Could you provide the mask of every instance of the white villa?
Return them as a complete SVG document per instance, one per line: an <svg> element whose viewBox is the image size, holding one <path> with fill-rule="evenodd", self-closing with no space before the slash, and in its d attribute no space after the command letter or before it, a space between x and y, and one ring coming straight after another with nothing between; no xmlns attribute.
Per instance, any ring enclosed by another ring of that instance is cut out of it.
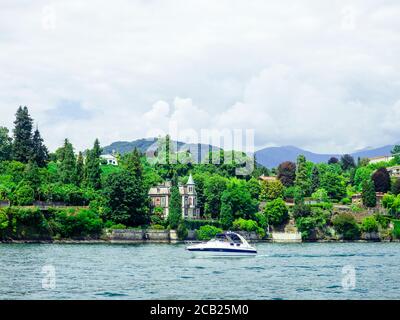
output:
<svg viewBox="0 0 400 320"><path fill-rule="evenodd" d="M195 183L191 174L190 175L188 181L185 185L179 185L179 191L182 198L182 218L187 219L200 219L200 210L197 206L197 193L195 187ZM163 216L165 220L169 214L169 207L171 192L170 194L171 186L171 182L164 182L164 183L154 187L150 188L148 195L151 199L151 204L152 210L156 207L161 207L163 210Z"/></svg>
<svg viewBox="0 0 400 320"><path fill-rule="evenodd" d="M118 165L118 161L117 157L111 154L105 154L107 155L102 155L99 157L109 165L119 166Z"/></svg>
<svg viewBox="0 0 400 320"><path fill-rule="evenodd" d="M388 167L387 169L391 177L394 177L399 178L400 176L400 166L391 166L393 167Z"/></svg>
<svg viewBox="0 0 400 320"><path fill-rule="evenodd" d="M373 164L381 162L388 162L390 161L395 157L391 156L380 156L376 157L373 157L368 159L370 164Z"/></svg>

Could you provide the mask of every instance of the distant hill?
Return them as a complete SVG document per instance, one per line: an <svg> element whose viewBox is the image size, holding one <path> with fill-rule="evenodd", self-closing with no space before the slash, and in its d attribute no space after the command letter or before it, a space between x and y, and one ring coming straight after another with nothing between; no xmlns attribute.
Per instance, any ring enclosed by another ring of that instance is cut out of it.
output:
<svg viewBox="0 0 400 320"><path fill-rule="evenodd" d="M270 168L277 167L281 163L285 161L289 161L296 162L297 157L302 154L310 161L316 163L327 162L332 156L340 158L340 155L334 154L319 154L308 151L292 146L283 146L281 147L270 147L262 149L256 152L256 156L257 162L266 167Z"/></svg>
<svg viewBox="0 0 400 320"><path fill-rule="evenodd" d="M292 146L284 146L282 147L270 147L262 149L256 152L256 158L258 163L269 168L277 167L281 163L285 161L290 161L295 162L299 154L303 154L309 161L316 163L326 162L332 157L340 158L342 154L321 154L315 153ZM390 155L394 145L386 145L386 146L361 150L351 153L355 160L359 158L370 158L380 156Z"/></svg>
<svg viewBox="0 0 400 320"><path fill-rule="evenodd" d="M118 153L123 154L131 152L136 148L143 153L154 151L158 148L158 138L150 138L148 139L140 139L130 142L125 141L121 141L115 142L110 145L103 148L103 154L110 154L114 152ZM221 150L221 149L217 147L204 144L187 144L183 142L177 141L179 142L173 141L172 142L177 148L179 152L184 152L186 151L190 153L192 158L200 162L208 155L209 150L210 146L212 150L214 152Z"/></svg>
<svg viewBox="0 0 400 320"><path fill-rule="evenodd" d="M332 157L340 158L342 154L322 154L316 153L292 146L284 146L280 147L269 147L256 151L256 158L258 163L268 168L276 167L281 163L285 161L291 161L295 162L298 156L302 154L310 161L317 163L326 162ZM131 142L123 141L115 142L110 145L103 148L103 153L106 154L117 152L123 154L133 151L135 147L143 153L156 150L158 145L157 143L158 139L156 138L151 138L149 139L139 139ZM177 147L179 152L187 151L191 153L192 158L200 162L208 155L210 145L204 144L186 144L183 142L177 142ZM382 147L365 149L356 151L350 154L356 159L359 158L370 158L380 156L389 155L394 145L387 145ZM211 146L213 152L221 150L219 147Z"/></svg>

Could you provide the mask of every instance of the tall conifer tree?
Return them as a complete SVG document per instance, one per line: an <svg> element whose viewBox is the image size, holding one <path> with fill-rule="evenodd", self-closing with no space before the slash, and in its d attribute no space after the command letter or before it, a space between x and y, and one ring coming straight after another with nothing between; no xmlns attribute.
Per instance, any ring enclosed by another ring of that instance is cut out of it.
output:
<svg viewBox="0 0 400 320"><path fill-rule="evenodd" d="M33 149L32 152L32 156L31 160L35 163L36 163L38 167L45 167L49 159L49 153L47 148L44 144L44 142L38 129L36 129L33 136L32 145Z"/></svg>
<svg viewBox="0 0 400 320"><path fill-rule="evenodd" d="M70 143L68 139L65 139L63 148L62 149L62 154L61 158L62 160L59 165L58 167L58 171L60 182L67 184L76 184L77 181L76 176L76 158L74 153L72 144Z"/></svg>
<svg viewBox="0 0 400 320"><path fill-rule="evenodd" d="M87 157L85 171L85 182L86 186L93 188L97 190L101 188L101 177L100 158L102 151L98 138L97 140L96 138L93 148L87 152Z"/></svg>
<svg viewBox="0 0 400 320"><path fill-rule="evenodd" d="M33 121L29 114L28 108L20 106L17 111L16 115L16 119L14 122L15 127L13 133L14 133L13 146L13 159L24 163L28 163L32 156L33 146L32 137Z"/></svg>

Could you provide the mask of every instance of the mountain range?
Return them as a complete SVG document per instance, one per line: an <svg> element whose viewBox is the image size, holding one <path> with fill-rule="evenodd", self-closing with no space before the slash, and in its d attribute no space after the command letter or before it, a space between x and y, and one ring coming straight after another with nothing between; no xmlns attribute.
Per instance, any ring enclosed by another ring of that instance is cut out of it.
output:
<svg viewBox="0 0 400 320"><path fill-rule="evenodd" d="M258 163L268 168L276 167L281 163L285 161L291 161L295 162L297 158L300 154L304 155L308 160L317 163L326 162L332 157L340 158L342 154L322 154L309 151L293 146L282 146L280 147L268 147L256 151L256 158ZM152 138L150 139L139 139L131 142L123 141L114 142L110 145L103 148L103 153L106 154L116 152L123 154L132 151L136 148L143 153L156 150L158 138ZM209 151L210 146L214 152L222 149L204 144L186 144L183 142L176 142L176 145L179 152L187 151L199 162L206 157ZM389 155L394 146L395 145L387 145L377 148L367 148L350 153L356 161L359 158L368 158Z"/></svg>

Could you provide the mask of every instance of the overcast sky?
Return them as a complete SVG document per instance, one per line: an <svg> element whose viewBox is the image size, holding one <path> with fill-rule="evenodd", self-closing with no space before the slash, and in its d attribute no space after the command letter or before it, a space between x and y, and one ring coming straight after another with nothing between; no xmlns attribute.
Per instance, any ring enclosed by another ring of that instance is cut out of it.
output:
<svg viewBox="0 0 400 320"><path fill-rule="evenodd" d="M177 123L180 130L191 128L198 131L205 128L254 129L256 146L293 145L318 152L347 152L366 147L393 143L400 140L400 2L396 0L324 1L318 0L245 1L229 0L173 0L55 1L1 0L0 5L0 125L11 128L18 105L28 105L49 147L53 150L68 136L78 150L89 147L97 136L103 145L118 140L133 140L151 135L155 129L167 130L169 121Z"/></svg>

